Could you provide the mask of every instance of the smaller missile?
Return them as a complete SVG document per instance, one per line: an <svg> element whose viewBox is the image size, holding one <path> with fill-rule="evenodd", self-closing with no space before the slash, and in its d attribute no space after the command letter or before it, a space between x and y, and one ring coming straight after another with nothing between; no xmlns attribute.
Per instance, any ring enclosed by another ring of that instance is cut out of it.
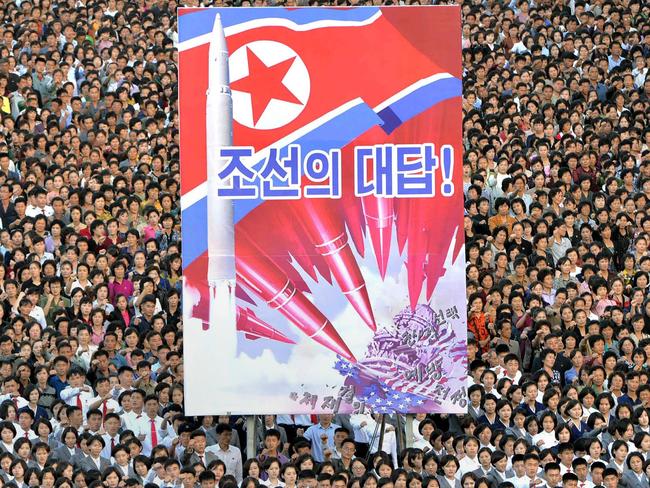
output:
<svg viewBox="0 0 650 488"><path fill-rule="evenodd" d="M248 339L255 340L262 338L273 340L289 344L295 344L295 342L256 316L252 310L237 306L237 330L244 333Z"/></svg>
<svg viewBox="0 0 650 488"><path fill-rule="evenodd" d="M409 297L411 308L414 311L418 302L425 276L424 269L427 253L427 246L429 239L429 231L426 226L427 217L429 209L425 202L421 199L417 199L411 203L409 211L409 223L407 257L408 283Z"/></svg>
<svg viewBox="0 0 650 488"><path fill-rule="evenodd" d="M236 266L237 276L247 287L264 301L272 308L277 310L282 314L294 325L310 338L339 355L355 363L356 359L329 320L295 285L282 269L267 256L251 239L245 231L238 231L238 236L236 242L237 261Z"/></svg>
<svg viewBox="0 0 650 488"><path fill-rule="evenodd" d="M410 203L408 199L397 199L396 203L396 234L399 253L402 254L408 237L409 217L409 213Z"/></svg>
<svg viewBox="0 0 650 488"><path fill-rule="evenodd" d="M349 234L360 256L364 258L365 248L364 243L366 226L360 206L357 198L351 198L344 193L341 201L341 205L345 217L346 225Z"/></svg>
<svg viewBox="0 0 650 488"><path fill-rule="evenodd" d="M251 340L256 340L262 338L290 344L295 344L295 342L256 316L252 310L238 306L236 308L236 330L245 334L245 337ZM202 323L204 330L209 330L209 321L204 319Z"/></svg>
<svg viewBox="0 0 650 488"><path fill-rule="evenodd" d="M365 281L348 241L348 235L342 220L342 215L337 215L326 200L306 199L299 205L293 206L297 221L301 223L317 252L323 257L342 292L371 330L376 331L376 324Z"/></svg>
<svg viewBox="0 0 650 488"><path fill-rule="evenodd" d="M363 208L378 267L382 280L385 278L390 252L392 232L394 217L393 200L384 198L378 198L374 196L363 197Z"/></svg>

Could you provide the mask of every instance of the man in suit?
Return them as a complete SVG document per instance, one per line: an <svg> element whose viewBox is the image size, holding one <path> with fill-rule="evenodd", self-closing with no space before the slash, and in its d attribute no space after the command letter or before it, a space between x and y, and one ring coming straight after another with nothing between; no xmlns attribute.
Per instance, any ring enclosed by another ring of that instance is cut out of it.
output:
<svg viewBox="0 0 650 488"><path fill-rule="evenodd" d="M99 435L93 435L88 441L89 455L81 463L80 467L85 472L97 470L101 473L111 466L110 460L100 455L105 446L104 439Z"/></svg>
<svg viewBox="0 0 650 488"><path fill-rule="evenodd" d="M206 468L213 460L219 459L216 455L210 452L206 452L206 436L204 430L198 429L191 434L189 443L181 459L181 464L185 467L190 467L198 462L202 463Z"/></svg>

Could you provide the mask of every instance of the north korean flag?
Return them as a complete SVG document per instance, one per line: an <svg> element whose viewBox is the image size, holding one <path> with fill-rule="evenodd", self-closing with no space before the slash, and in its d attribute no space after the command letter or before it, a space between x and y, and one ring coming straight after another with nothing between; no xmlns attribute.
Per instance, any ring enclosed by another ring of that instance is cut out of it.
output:
<svg viewBox="0 0 650 488"><path fill-rule="evenodd" d="M437 85L460 80L460 59L445 49L443 40L458 28L457 8L435 8L435 15L449 18L435 25L446 25L448 29L431 30L429 15L419 15L419 21L413 22L413 16L406 17L400 8L373 8L339 9L322 8L318 9L274 9L271 17L267 9L225 9L221 11L230 57L230 78L233 101L234 145L252 145L259 151L285 139L296 138L358 106L355 101L361 100L372 109L402 92L437 75L450 75ZM208 85L207 53L209 36L217 10L179 9L181 66L191 66L191 72L181 71L179 86L180 112L205 114L205 91ZM205 181L205 125L202 117L183 118L182 132L183 160L192 162L192 169L183 166L183 188L185 193ZM185 77L192 77L191 83L184 83Z"/></svg>

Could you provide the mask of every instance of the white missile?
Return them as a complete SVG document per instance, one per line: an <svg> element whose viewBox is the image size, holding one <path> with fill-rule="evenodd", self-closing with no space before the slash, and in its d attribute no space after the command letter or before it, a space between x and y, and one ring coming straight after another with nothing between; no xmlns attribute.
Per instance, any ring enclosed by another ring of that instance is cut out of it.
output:
<svg viewBox="0 0 650 488"><path fill-rule="evenodd" d="M210 310L209 327L212 338L219 341L223 352L220 356L225 360L234 358L236 351L235 263L233 201L228 198L219 198L220 179L219 174L226 165L227 161L219 156L219 148L233 146L233 115L232 100L229 82L228 51L220 14L216 14L209 49L209 82L206 97L207 192L207 227L208 261L207 277L210 294Z"/></svg>
<svg viewBox="0 0 650 488"><path fill-rule="evenodd" d="M220 184L219 174L224 168L227 161L218 157L220 148L231 146L233 138L232 123L232 99L229 84L228 53L220 14L216 14L209 50L209 81L206 104L207 181L208 259L208 281L211 286L221 280L235 280L233 201L225 198L219 198L217 195Z"/></svg>

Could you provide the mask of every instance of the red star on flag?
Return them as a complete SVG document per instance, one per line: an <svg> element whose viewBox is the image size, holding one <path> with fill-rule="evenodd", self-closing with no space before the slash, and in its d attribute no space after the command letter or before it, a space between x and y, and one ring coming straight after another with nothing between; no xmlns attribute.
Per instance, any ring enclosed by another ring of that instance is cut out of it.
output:
<svg viewBox="0 0 650 488"><path fill-rule="evenodd" d="M283 82L283 80L295 60L295 56L280 62L274 65L268 66L251 50L247 47L246 49L249 75L231 83L231 89L237 91L246 92L251 95L251 100L254 125L257 123L272 99L303 105L286 86Z"/></svg>

